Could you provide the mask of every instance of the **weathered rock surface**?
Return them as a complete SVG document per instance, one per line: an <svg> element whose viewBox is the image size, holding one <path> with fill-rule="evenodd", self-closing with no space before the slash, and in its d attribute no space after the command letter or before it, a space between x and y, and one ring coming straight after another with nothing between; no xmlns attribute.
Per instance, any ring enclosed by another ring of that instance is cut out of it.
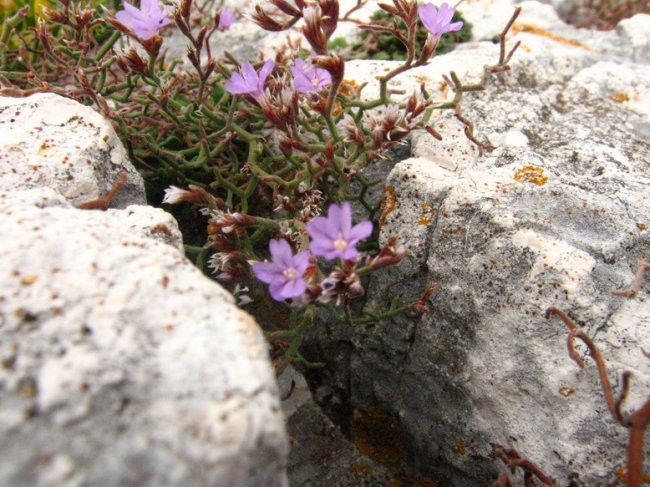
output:
<svg viewBox="0 0 650 487"><path fill-rule="evenodd" d="M509 72L498 76L484 93L465 94L462 113L474 123L477 136L495 147L480 157L477 148L463 136L463 125L449 113L439 114L434 126L445 138L440 143L423 133L412 140L412 157L396 165L387 178L381 235L398 234L411 253L404 264L371 282L369 296L380 295L387 283L414 299L429 281L438 285L429 314L417 319L401 319L352 330L328 323L316 328L305 351L311 360L326 360L328 367L309 376L315 399L348 431L358 411L377 408L394 421L404 446L401 462L447 486L487 486L498 470L490 456L490 441L512 447L538 464L562 486L606 487L618 481L617 470L625 466L627 432L610 418L591 359L583 370L570 360L565 349L567 329L559 319L544 320L545 308L555 305L571 314L600 347L609 367L610 378L618 389L624 369L634 374L627 410L637 408L648 398L650 379L649 347L650 312L648 287L630 301L610 294L632 282L638 257L650 257L650 149L648 145L650 68L637 53L650 51L650 45L629 49L629 38L639 39L641 19L633 18L615 31L602 33L575 29L562 23L551 6L525 1L512 41L523 41ZM439 76L453 68L466 83L479 81L483 64L496 63L499 45L483 42L467 45L397 79L393 85L407 93L422 82L436 99L451 99ZM391 65L350 63L345 76L361 84ZM468 3L467 16L477 25L481 14ZM500 24L491 23L494 33L501 31L507 13Z"/></svg>
<svg viewBox="0 0 650 487"><path fill-rule="evenodd" d="M128 159L126 152L110 123L92 108L80 104L72 100L48 93L39 93L26 98L0 97L0 190L9 191L32 188L49 187L58 191L76 206L97 199L108 193L123 171L128 175L123 186L111 203L111 207L122 208L130 204L145 204L144 187L142 180Z"/></svg>
<svg viewBox="0 0 650 487"><path fill-rule="evenodd" d="M102 196L106 182L101 178L127 165L113 132L66 99L46 117L35 111L45 96L21 99L0 99L3 116L9 110L18 117L28 113L44 122L40 129L24 120L0 127L12 134L10 139L2 138L0 194L0 382L0 485L8 487L37 486L252 486L287 486L285 470L287 442L273 371L268 360L266 344L254 320L234 305L232 296L204 276L183 256L181 236L173 217L161 210L139 205L104 212L74 208L86 198ZM14 174L25 174L24 164L33 164L35 177L21 185ZM142 190L123 205L145 200ZM85 138L83 127L88 127L95 138ZM86 172L85 158L92 160ZM51 109L57 104L48 96ZM142 187L141 179L131 185ZM66 164L64 150L70 151Z"/></svg>

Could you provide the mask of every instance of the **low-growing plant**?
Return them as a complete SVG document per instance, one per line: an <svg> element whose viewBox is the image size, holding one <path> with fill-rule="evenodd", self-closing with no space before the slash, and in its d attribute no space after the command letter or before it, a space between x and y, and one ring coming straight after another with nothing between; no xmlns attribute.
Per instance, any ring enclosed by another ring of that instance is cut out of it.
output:
<svg viewBox="0 0 650 487"><path fill-rule="evenodd" d="M299 45L286 44L273 58L241 63L226 52L221 59L212 54L212 37L223 36L236 19L234 13L216 4L216 14L208 18L206 7L187 0L171 7L154 0L142 0L139 8L125 2L119 11L83 2L55 0L34 25L28 7L8 12L3 21L0 50L0 95L23 96L42 91L56 92L94 106L113 123L146 180L150 197L165 194L164 203L187 202L199 209L208 231L186 236L186 250L203 270L207 267L245 304L255 300L253 312L270 309L290 322L290 330L269 330L272 344L283 350L278 363L301 359L298 350L304 328L312 320L316 306L330 311L331 317L353 325L382 319L411 309L424 311L431 286L414 302L403 304L389 298L385 307L352 313L351 299L363 295L365 275L383 267L398 264L404 253L395 237L380 248L377 241L378 202L369 199L370 189L383 183L366 177L364 168L380 158L390 157L390 150L415 130L425 130L440 139L430 122L434 110L453 109L466 128L467 136L481 147L485 145L474 136L472 123L461 115L460 104L463 92L482 89L490 74L506 70L514 48L506 54L505 37L514 17L502 33L499 63L486 69L482 84L464 86L453 72L448 80L456 94L450 103L434 103L424 86L401 103L393 100L387 83L397 75L429 62L450 32L459 32L464 21L453 19L454 8L401 0L379 6L396 21L388 25L382 18L358 26L369 32L394 37L405 53L402 63L379 79L379 98L362 101L359 87L345 80L345 59L327 46L341 18L337 0L312 2L275 0L254 7L251 18L265 30L299 29L312 54L303 59ZM188 42L187 61L166 58L161 30L174 27ZM352 206L365 220L352 227ZM270 296L260 283L269 283ZM261 261L270 254L271 262ZM327 217L319 216L327 208Z"/></svg>

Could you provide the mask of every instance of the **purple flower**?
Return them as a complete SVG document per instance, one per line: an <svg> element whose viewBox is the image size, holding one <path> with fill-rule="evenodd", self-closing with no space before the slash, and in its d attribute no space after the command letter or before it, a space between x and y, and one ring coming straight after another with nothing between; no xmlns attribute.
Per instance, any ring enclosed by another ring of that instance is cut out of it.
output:
<svg viewBox="0 0 650 487"><path fill-rule="evenodd" d="M324 257L329 260L340 258L344 260L351 260L357 257L356 244L361 240L371 235L373 229L371 221L364 221L352 227L352 221L351 208L349 202L345 202L340 206L333 204L329 207L327 217L317 217L306 224L308 234L311 238L310 249L314 255Z"/></svg>
<svg viewBox="0 0 650 487"><path fill-rule="evenodd" d="M442 3L438 10L432 3L426 3L428 4L421 5L418 10L421 21L434 38L439 38L445 33L452 31L458 31L463 27L463 22L461 21L450 23L454 14L454 8L450 7L447 3Z"/></svg>
<svg viewBox="0 0 650 487"><path fill-rule="evenodd" d="M157 0L141 0L140 9L139 9L128 3L123 3L124 10L118 11L115 15L116 19L123 25L135 33L138 38L145 41L155 36L161 28L169 23L167 16L169 12L169 7L165 6L161 7Z"/></svg>
<svg viewBox="0 0 650 487"><path fill-rule="evenodd" d="M300 296L306 291L306 284L303 277L310 266L310 253L306 250L293 255L290 245L285 239L272 239L269 244L272 262L257 262L252 265L253 272L258 279L268 284L270 293L274 300L280 301Z"/></svg>
<svg viewBox="0 0 650 487"><path fill-rule="evenodd" d="M331 75L326 69L315 67L311 67L300 58L296 58L294 66L291 67L291 72L293 76L294 87L299 93L319 92L326 86L332 83Z"/></svg>
<svg viewBox="0 0 650 487"><path fill-rule="evenodd" d="M226 83L225 88L230 94L247 94L252 96L257 99L263 95L266 79L273 69L275 65L274 61L269 59L263 65L258 74L250 62L245 62L241 68L240 73L234 73L228 83Z"/></svg>
<svg viewBox="0 0 650 487"><path fill-rule="evenodd" d="M232 10L228 9L225 9L220 12L219 17L218 28L222 30L227 30L236 20L235 16Z"/></svg>

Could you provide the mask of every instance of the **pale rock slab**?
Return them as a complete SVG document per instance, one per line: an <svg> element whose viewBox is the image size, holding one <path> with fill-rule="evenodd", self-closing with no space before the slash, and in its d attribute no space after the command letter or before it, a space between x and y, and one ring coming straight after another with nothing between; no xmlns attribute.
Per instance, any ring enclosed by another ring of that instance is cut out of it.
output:
<svg viewBox="0 0 650 487"><path fill-rule="evenodd" d="M105 192L101 178L127 166L124 152L106 123L69 101L40 95L33 99L0 99L3 115L18 117L29 112L34 120L8 121L0 129L10 132L10 139L2 137L0 190L0 372L0 486L167 486L282 487L288 485L285 468L288 451L284 420L265 341L255 321L235 305L231 295L201 274L182 254L182 239L174 218L160 209L136 205L104 212L74 207ZM126 195L126 202L143 202L142 180L127 167L138 192ZM23 174L26 161L36 167L33 178L21 182L14 174ZM40 123L49 128L46 153L40 153ZM47 117L37 111L45 97L50 111ZM64 166L59 159L66 149L72 162ZM85 159L92 153L99 159L86 167Z"/></svg>
<svg viewBox="0 0 650 487"><path fill-rule="evenodd" d="M129 160L126 152L110 122L91 108L66 98L49 93L40 93L24 98L0 97L0 189L6 191L31 188L48 187L55 189L76 206L104 196L118 179L121 172L126 172L127 178L121 190L111 203L112 207L123 207L129 204L145 204L144 187L142 180Z"/></svg>

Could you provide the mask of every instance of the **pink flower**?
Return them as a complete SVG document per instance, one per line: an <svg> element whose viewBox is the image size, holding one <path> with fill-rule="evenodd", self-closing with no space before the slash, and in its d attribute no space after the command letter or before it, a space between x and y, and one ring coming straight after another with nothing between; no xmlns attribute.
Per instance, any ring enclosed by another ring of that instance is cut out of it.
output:
<svg viewBox="0 0 650 487"><path fill-rule="evenodd" d="M445 33L452 31L459 31L463 25L462 21L451 23L452 18L454 14L454 8L450 7L447 3L442 3L438 10L432 3L427 3L419 7L418 11L421 21L434 38L439 38Z"/></svg>
<svg viewBox="0 0 650 487"><path fill-rule="evenodd" d="M269 59L264 64L258 74L250 62L245 62L241 68L240 73L234 73L228 83L226 83L225 88L230 94L248 94L257 99L263 96L266 79L273 69L275 65L274 61Z"/></svg>
<svg viewBox="0 0 650 487"><path fill-rule="evenodd" d="M329 260L340 258L344 260L351 260L357 257L356 244L371 235L373 228L371 221L364 221L352 227L352 221L351 208L349 202L345 202L340 206L333 204L329 207L327 217L317 217L306 224L308 234L311 238L310 249L315 256L321 256Z"/></svg>
<svg viewBox="0 0 650 487"><path fill-rule="evenodd" d="M157 35L160 29L169 23L167 16L169 12L169 7L165 6L161 7L157 0L141 0L140 9L139 9L128 3L123 3L124 10L118 11L115 15L116 19L123 25L132 31L139 38L145 41Z"/></svg>
<svg viewBox="0 0 650 487"><path fill-rule="evenodd" d="M225 9L220 12L219 17L218 28L222 30L227 30L232 24L236 22L235 16L232 10L228 9Z"/></svg>
<svg viewBox="0 0 650 487"><path fill-rule="evenodd" d="M252 264L252 270L256 277L263 282L269 284L269 291L273 299L279 301L300 296L305 292L307 287L303 277L310 266L311 257L309 251L302 251L294 255L288 242L283 239L272 239L269 244L272 262L257 262Z"/></svg>
<svg viewBox="0 0 650 487"><path fill-rule="evenodd" d="M293 77L294 87L299 93L319 92L326 86L331 84L332 80L331 75L328 71L322 68L315 67L311 67L300 58L296 58L294 66L290 67Z"/></svg>

